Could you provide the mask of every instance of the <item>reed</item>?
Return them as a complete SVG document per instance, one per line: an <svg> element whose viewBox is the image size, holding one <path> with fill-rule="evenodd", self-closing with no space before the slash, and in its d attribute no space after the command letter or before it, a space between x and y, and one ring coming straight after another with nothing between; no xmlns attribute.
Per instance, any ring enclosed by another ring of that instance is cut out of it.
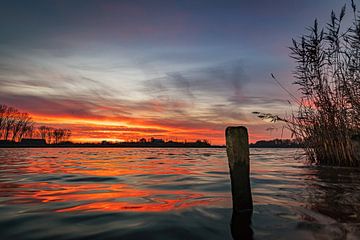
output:
<svg viewBox="0 0 360 240"><path fill-rule="evenodd" d="M343 20L346 12L346 5L341 9L340 14L331 13L330 21L324 28L320 28L316 19L313 26L308 29L308 33L303 35L299 40L294 40L291 48L291 56L296 62L296 68L293 74L297 80L293 83L298 86L301 93L301 99L296 99L299 109L289 117L283 118L269 114L257 113L260 118L270 118L274 121L285 121L295 137L304 142L306 152L309 158L310 162L321 165L360 167L360 159L356 156L354 145L351 140L353 136L360 133L360 14L353 0L351 6L353 20L351 26L344 26Z"/></svg>

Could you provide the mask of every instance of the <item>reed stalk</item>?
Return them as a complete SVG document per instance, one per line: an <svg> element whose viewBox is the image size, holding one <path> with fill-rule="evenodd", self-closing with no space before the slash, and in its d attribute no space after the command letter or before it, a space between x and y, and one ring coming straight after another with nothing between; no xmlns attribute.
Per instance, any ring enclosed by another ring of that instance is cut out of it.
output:
<svg viewBox="0 0 360 240"><path fill-rule="evenodd" d="M319 27L317 20L314 21L314 25L308 29L308 33L303 35L299 40L294 40L291 48L291 56L296 62L296 68L293 74L297 80L293 83L298 86L301 93L301 99L296 99L299 109L289 117L283 118L270 114L257 113L260 118L270 118L274 121L284 121L295 137L304 142L306 152L311 163L322 165L360 167L360 160L357 155L351 140L353 136L360 134L360 14L353 0L351 5L353 20L351 26L343 26L346 9L345 5L337 16L333 11L329 23L323 28Z"/></svg>

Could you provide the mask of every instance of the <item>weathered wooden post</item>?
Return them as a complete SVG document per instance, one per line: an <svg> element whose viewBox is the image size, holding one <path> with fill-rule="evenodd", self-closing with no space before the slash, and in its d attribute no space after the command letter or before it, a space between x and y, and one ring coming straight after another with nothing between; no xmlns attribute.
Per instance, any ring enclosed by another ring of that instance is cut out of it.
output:
<svg viewBox="0 0 360 240"><path fill-rule="evenodd" d="M241 214L245 212L252 212L253 207L251 191L249 174L250 168L249 147L248 138L248 133L246 128L242 126L238 126L234 127L228 127L226 130L226 146L229 166L230 170L231 184L232 193L233 209L234 214Z"/></svg>

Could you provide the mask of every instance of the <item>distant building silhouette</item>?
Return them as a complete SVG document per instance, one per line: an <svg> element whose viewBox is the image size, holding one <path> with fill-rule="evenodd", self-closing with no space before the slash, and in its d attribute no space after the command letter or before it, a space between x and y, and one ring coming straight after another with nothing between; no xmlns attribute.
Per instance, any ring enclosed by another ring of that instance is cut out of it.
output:
<svg viewBox="0 0 360 240"><path fill-rule="evenodd" d="M27 138L23 138L20 143L21 145L32 146L41 146L46 145L46 141L43 139L35 139Z"/></svg>
<svg viewBox="0 0 360 240"><path fill-rule="evenodd" d="M159 139L151 138L151 143L158 143L159 144L164 143L164 140L163 139Z"/></svg>
<svg viewBox="0 0 360 240"><path fill-rule="evenodd" d="M138 141L141 143L146 143L148 141L144 138L142 138Z"/></svg>
<svg viewBox="0 0 360 240"><path fill-rule="evenodd" d="M253 144L250 144L250 147L261 148L297 148L302 147L302 143L299 142L294 140L286 139L275 139L271 140L260 140Z"/></svg>
<svg viewBox="0 0 360 240"><path fill-rule="evenodd" d="M104 140L100 143L103 145L107 145L111 144L111 142Z"/></svg>

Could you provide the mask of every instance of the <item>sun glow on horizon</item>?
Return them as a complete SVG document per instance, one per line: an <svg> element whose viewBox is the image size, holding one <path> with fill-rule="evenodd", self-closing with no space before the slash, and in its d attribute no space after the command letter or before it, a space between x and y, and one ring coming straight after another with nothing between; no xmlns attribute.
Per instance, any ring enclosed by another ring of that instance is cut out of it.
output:
<svg viewBox="0 0 360 240"><path fill-rule="evenodd" d="M222 131L207 129L206 130L166 126L147 123L144 121L135 119L134 122L139 122L134 124L128 120L127 121L119 120L115 118L96 118L94 119L82 117L66 116L49 116L34 114L33 117L38 126L44 125L55 126L66 126L72 130L72 134L71 141L75 142L86 143L92 142L93 143L105 141L113 142L136 141L142 138L149 139L152 137L161 138L165 140L182 141L193 141L206 139L216 144L222 144L223 140ZM143 126L139 123L143 121ZM220 133L220 137L216 136Z"/></svg>
<svg viewBox="0 0 360 240"><path fill-rule="evenodd" d="M140 124L141 120L134 120L139 123L133 124L129 121L118 120L113 118L101 119L100 118L94 119L81 117L67 116L52 116L38 115L33 115L34 122L35 120L38 126L42 125L59 126L68 126L72 131L71 141L79 143L99 143L103 141L114 142L138 141L140 138L150 139L151 137L164 139L165 141L170 140L183 142L186 141L193 141L205 139L216 145L223 145L225 142L224 133L224 129L207 129L187 128L172 126L164 126L152 124L149 124L143 121L143 125ZM269 135L254 133L250 132L249 135L251 143L256 142L258 140L269 139L273 138Z"/></svg>

